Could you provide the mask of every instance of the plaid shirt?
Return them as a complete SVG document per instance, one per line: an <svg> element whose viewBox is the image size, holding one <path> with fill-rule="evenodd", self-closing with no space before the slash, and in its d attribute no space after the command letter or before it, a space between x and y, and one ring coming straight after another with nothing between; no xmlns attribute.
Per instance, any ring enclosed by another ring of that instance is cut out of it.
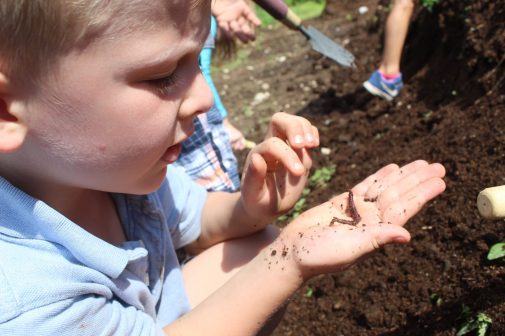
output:
<svg viewBox="0 0 505 336"><path fill-rule="evenodd" d="M221 101L217 90L211 78L210 68L215 35L217 26L214 18L211 19L211 30L203 48L200 54L200 67L212 91L214 100L214 104L209 111L198 116L194 121L195 129L193 135L182 143L182 151L178 160L173 164L184 169L189 176L199 184L203 186L209 191L220 191L233 192L239 189L240 183L237 160L232 150L228 134L223 125L223 119L226 117L227 113Z"/></svg>
<svg viewBox="0 0 505 336"><path fill-rule="evenodd" d="M233 192L238 190L240 183L237 160L232 150L228 134L224 127L221 115L214 105L207 113L199 115L194 121L195 130L191 137L186 140L182 143L182 152L178 159L173 165L180 167L185 170L188 175L199 184L203 186L209 191L222 191Z"/></svg>

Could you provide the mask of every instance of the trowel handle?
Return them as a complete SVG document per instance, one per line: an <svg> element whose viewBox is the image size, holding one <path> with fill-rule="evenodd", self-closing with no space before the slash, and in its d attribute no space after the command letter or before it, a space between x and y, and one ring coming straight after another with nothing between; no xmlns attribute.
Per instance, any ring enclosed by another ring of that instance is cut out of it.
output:
<svg viewBox="0 0 505 336"><path fill-rule="evenodd" d="M254 0L256 3L272 16L276 19L280 21L284 24L291 29L298 30L302 23L302 20L290 9L284 1L280 0Z"/></svg>
<svg viewBox="0 0 505 336"><path fill-rule="evenodd" d="M478 210L483 217L495 219L500 218L505 218L505 185L501 185L484 189L478 194L477 201Z"/></svg>

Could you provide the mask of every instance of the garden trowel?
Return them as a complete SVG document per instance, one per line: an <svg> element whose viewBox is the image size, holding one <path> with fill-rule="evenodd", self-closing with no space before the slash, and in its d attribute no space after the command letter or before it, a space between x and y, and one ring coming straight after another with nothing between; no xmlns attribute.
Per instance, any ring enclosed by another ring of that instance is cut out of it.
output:
<svg viewBox="0 0 505 336"><path fill-rule="evenodd" d="M281 0L253 0L262 8L276 19L280 21L291 29L299 31L308 39L313 49L326 56L332 59L344 67L355 67L354 60L354 56L347 50L340 45L333 41L315 28L311 26L306 27L302 25L302 20Z"/></svg>

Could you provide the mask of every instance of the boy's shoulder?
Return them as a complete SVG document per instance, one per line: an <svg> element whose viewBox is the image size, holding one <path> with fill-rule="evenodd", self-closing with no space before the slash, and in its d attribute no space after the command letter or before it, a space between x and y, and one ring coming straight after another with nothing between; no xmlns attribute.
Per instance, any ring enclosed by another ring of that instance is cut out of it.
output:
<svg viewBox="0 0 505 336"><path fill-rule="evenodd" d="M115 275L125 266L125 257L113 247L88 233L42 202L35 200L0 181L0 262L0 324L28 311L67 300L71 300L80 294L90 292L89 283L95 283L93 291L110 292L108 285L110 281L105 270L109 270L110 276ZM109 265L101 269L90 267L94 264ZM112 259L110 253L114 255Z"/></svg>
<svg viewBox="0 0 505 336"><path fill-rule="evenodd" d="M107 243L87 232L44 203L27 195L0 177L0 319L0 323L13 318L18 314L59 301L73 298L79 293L90 291L87 287L90 282L96 284L95 289L101 291L105 294L111 291L107 288L110 281L108 277L116 277L121 273L127 262L126 252Z"/></svg>

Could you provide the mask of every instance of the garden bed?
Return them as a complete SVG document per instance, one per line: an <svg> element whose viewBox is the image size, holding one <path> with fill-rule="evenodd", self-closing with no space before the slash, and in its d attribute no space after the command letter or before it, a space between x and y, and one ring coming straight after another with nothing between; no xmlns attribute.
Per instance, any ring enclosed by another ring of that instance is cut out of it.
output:
<svg viewBox="0 0 505 336"><path fill-rule="evenodd" d="M308 22L345 46L356 56L357 69L345 69L312 51L302 36L281 26L260 29L255 45L242 47L243 62L238 66L222 63L214 78L234 122L251 140L260 141L269 118L274 112L282 110L307 117L320 128L321 146L331 149L329 156L314 152L314 169L335 166L335 173L326 186L313 191L306 199L306 207L320 203L334 194L343 192L382 166L392 162L402 164L419 158L443 163L447 171L447 190L407 224L413 241L408 246L389 246L358 265L342 273L321 276L312 280L296 293L288 308L286 317L276 332L275 336L294 335L455 335L466 319L482 311L493 320L489 335L505 335L505 262L501 260L490 262L486 258L489 247L505 238L505 222L480 218L476 205L477 193L486 187L505 184L505 0L446 1L431 11L417 7L408 37L402 64L406 85L399 98L392 103L371 96L360 87L379 63L388 1L347 1L329 0L323 15ZM367 6L369 11L362 16L358 12L359 6Z"/></svg>

